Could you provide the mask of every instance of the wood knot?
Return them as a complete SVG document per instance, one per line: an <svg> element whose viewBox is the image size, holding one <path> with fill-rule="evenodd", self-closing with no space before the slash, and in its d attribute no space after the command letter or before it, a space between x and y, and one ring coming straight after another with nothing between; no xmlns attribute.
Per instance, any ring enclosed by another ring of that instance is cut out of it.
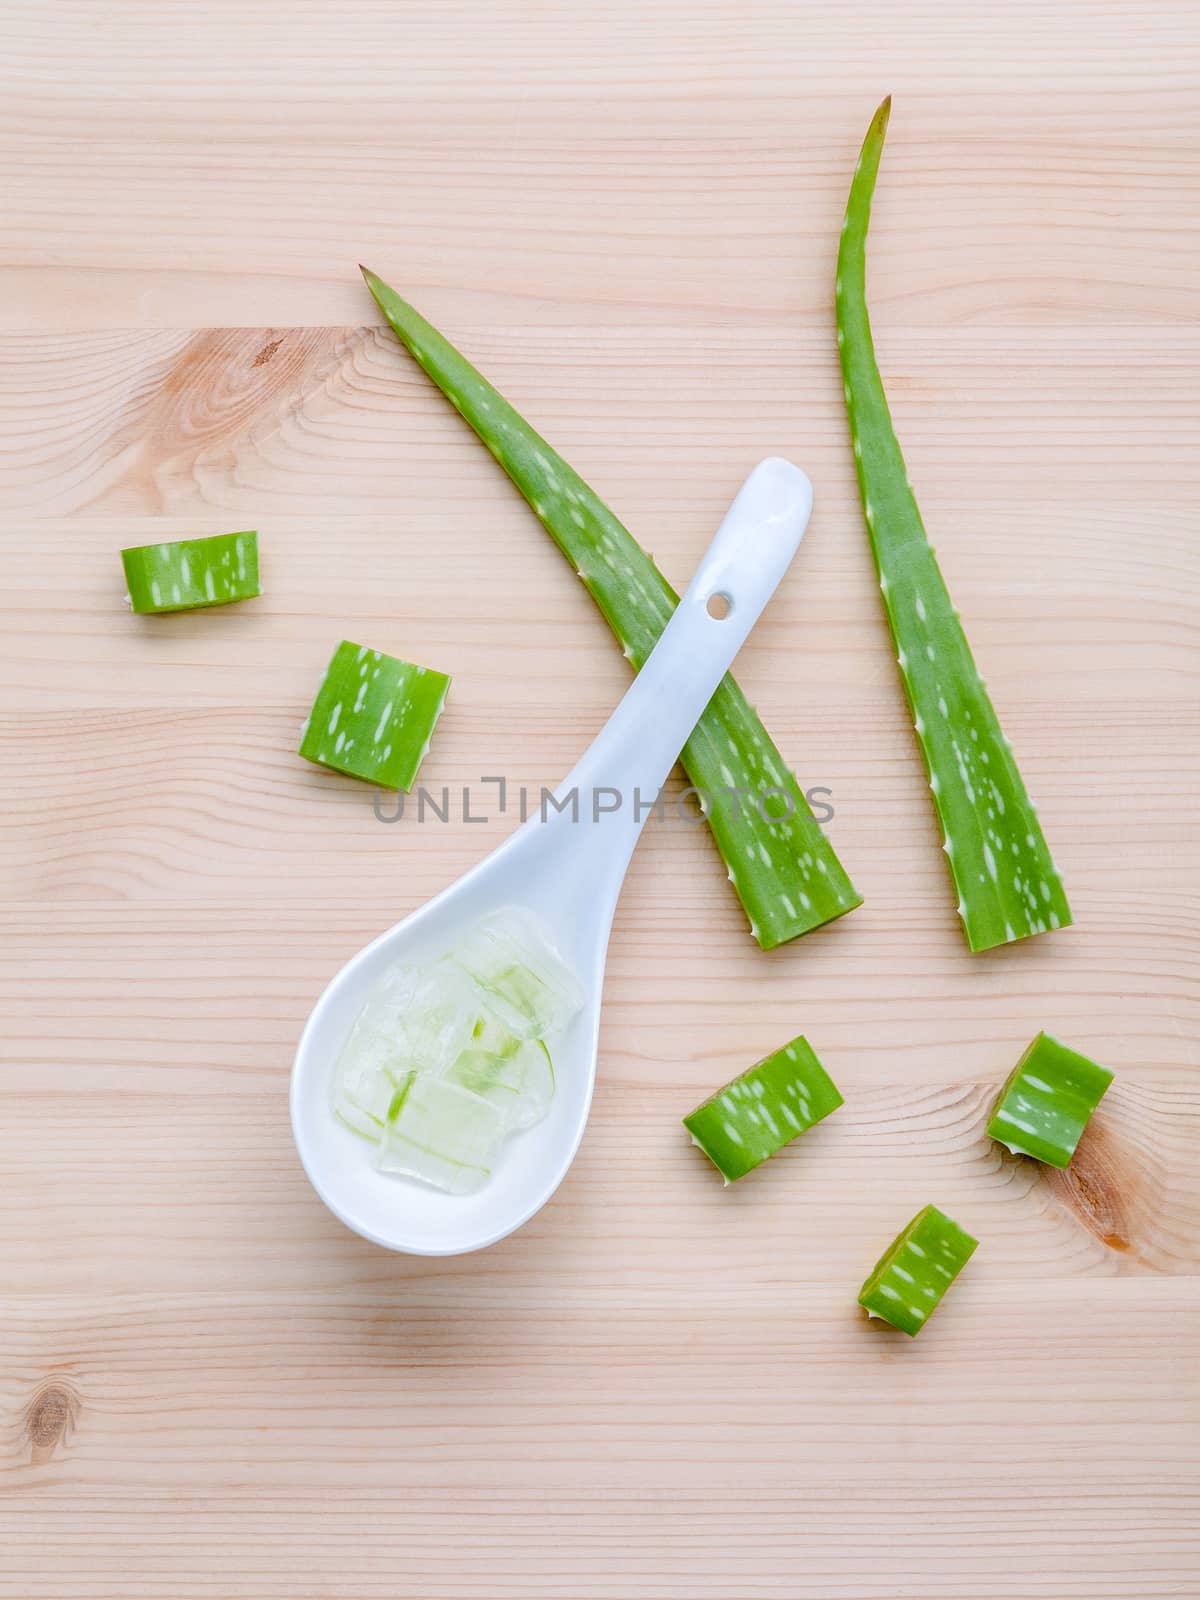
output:
<svg viewBox="0 0 1200 1600"><path fill-rule="evenodd" d="M269 341L262 346L251 365L256 368L268 364L284 341L280 338Z"/></svg>
<svg viewBox="0 0 1200 1600"><path fill-rule="evenodd" d="M79 1396L70 1384L60 1376L47 1381L34 1396L27 1410L26 1424L32 1451L32 1460L35 1465L44 1464L52 1457L56 1449L74 1427L80 1408Z"/></svg>
<svg viewBox="0 0 1200 1600"><path fill-rule="evenodd" d="M1093 1235L1109 1248L1122 1253L1130 1252L1129 1231L1119 1157L1101 1122L1093 1120L1084 1133L1070 1165L1064 1170L1047 1169L1051 1183L1057 1195Z"/></svg>

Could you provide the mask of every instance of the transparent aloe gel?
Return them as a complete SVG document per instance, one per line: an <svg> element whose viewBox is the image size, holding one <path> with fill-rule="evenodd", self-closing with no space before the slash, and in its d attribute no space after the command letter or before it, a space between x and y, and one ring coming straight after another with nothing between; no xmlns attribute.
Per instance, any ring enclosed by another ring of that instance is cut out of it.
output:
<svg viewBox="0 0 1200 1600"><path fill-rule="evenodd" d="M388 972L369 995L353 1025L334 1073L333 1110L343 1125L378 1146L376 1164L381 1172L415 1179L457 1195L472 1192L487 1182L507 1136L534 1126L547 1115L556 1089L551 1045L584 1003L582 987L556 951L548 933L532 914L513 909L469 928L445 956L426 965L397 967Z"/></svg>

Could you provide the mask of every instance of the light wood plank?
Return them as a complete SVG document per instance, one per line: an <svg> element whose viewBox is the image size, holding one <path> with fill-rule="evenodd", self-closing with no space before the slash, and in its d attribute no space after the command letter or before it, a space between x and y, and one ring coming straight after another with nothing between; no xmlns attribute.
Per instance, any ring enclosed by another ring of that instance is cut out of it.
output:
<svg viewBox="0 0 1200 1600"><path fill-rule="evenodd" d="M39 22L37 0L6 8L8 247L0 252L18 293L1 298L9 326L179 325L344 321L361 298L352 269L359 258L433 296L436 313L466 297L490 325L533 303L542 317L586 305L604 326L691 307L715 318L758 320L780 308L827 326L832 256L847 178L866 120L886 91L898 97L875 257L887 274L882 294L929 327L951 318L1190 323L1198 221L1193 125L1197 18L1176 0L949 3L861 0L852 10L786 1L619 0L583 10L566 0L488 7L469 0L334 7L321 0L204 0L204 26L156 0L110 6L100 27L85 0L60 2L52 29Z"/></svg>
<svg viewBox="0 0 1200 1600"><path fill-rule="evenodd" d="M116 1594L150 1595L316 1596L344 1589L409 1597L474 1595L780 1597L816 1600L861 1594L862 1573L882 1574L899 1600L1128 1595L1122 1571L1136 1563L1139 1595L1186 1594L1192 1568L1178 1517L1191 1492L1194 1462L1185 1434L1200 1418L1165 1398L1164 1387L1187 1377L1176 1354L1198 1333L1196 1282L1181 1294L1164 1279L1045 1281L989 1292L976 1277L961 1285L959 1310L909 1347L856 1321L829 1288L702 1272L702 1261L594 1300L570 1275L571 1246L542 1263L560 1272L482 1292L478 1273L380 1260L362 1249L360 1283L283 1297L96 1296L84 1321L69 1300L39 1296L3 1320L15 1400L54 1355L54 1378L37 1392L20 1446L67 1415L52 1466L17 1465L8 1527L28 1556L7 1566L0 1593ZM140 1526L134 1564L112 1499L136 1501ZM227 1463L215 1486L197 1459ZM1154 1365L1138 1358L1151 1345L1165 1352ZM65 1530L54 1505L77 1508ZM1080 1394L1093 1405L1081 1426Z"/></svg>
<svg viewBox="0 0 1200 1600"><path fill-rule="evenodd" d="M0 15L0 673L0 1084L0 1273L0 1595L7 1600L811 1600L1163 1600L1200 1594L1200 1179L1197 648L1197 14L1172 0L701 2L478 0L10 2ZM704 830L670 817L639 848L614 931L594 1116L575 1168L545 1214L483 1257L435 1262L388 1257L343 1230L307 1189L286 1128L286 1073L303 1016L338 963L506 833L483 773L534 789L561 776L629 679L594 608L502 475L382 329L354 268L360 256L413 296L565 452L681 583L749 465L771 451L801 459L817 482L817 511L802 553L737 670L804 786L831 789L830 834L867 899L852 917L766 957L751 942ZM1071 889L1077 927L975 960L965 954L862 533L832 332L832 265L846 184L867 117L887 89L897 97L871 239L871 297L881 362L927 524ZM452 671L454 691L422 778L452 792L451 820L377 821L367 789L300 763L293 750L317 673L343 635ZM724 1192L677 1119L717 1083L802 1028L846 1092L846 1107L762 1172ZM1067 1175L1003 1156L983 1133L992 1090L1037 1028L1048 1025L1119 1073ZM262 530L266 594L245 607L152 621L124 609L119 547L243 525ZM856 1286L895 1227L931 1198L974 1228L982 1248L915 1344L860 1319ZM463 821L463 783L489 820Z"/></svg>

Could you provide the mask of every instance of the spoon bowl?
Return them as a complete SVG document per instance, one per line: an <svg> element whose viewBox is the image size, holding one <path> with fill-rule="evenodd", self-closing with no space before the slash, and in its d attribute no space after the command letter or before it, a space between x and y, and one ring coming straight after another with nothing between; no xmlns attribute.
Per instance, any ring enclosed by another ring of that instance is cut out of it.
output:
<svg viewBox="0 0 1200 1600"><path fill-rule="evenodd" d="M484 1248L512 1232L540 1209L559 1187L583 1138L595 1081L603 980L613 913L633 848L654 800L688 736L794 555L811 512L812 487L799 469L775 457L760 464L745 482L657 644L605 727L555 794L554 805L533 816L470 872L356 954L334 977L317 1002L300 1037L292 1073L290 1104L293 1134L304 1169L321 1199L350 1229L386 1248L413 1254L448 1255ZM509 906L536 914L584 989L584 1004L553 1048L556 1090L544 1121L506 1140L489 1181L474 1194L455 1195L376 1171L365 1143L339 1123L332 1114L333 1071L351 1026L371 990L394 965L436 960L473 924Z"/></svg>

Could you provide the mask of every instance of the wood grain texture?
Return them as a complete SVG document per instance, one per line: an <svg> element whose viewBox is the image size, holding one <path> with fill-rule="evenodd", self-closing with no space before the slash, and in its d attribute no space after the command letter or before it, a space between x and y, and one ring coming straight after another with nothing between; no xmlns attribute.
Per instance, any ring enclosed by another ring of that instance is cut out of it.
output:
<svg viewBox="0 0 1200 1600"><path fill-rule="evenodd" d="M0 13L0 612L0 761L0 1175L0 1539L3 1600L865 1600L1151 1600L1200 1594L1200 1348L1198 634L1197 13L1170 0L686 4L262 1L9 3ZM307 1189L286 1126L286 1074L303 1016L338 963L506 833L483 773L535 790L568 768L628 679L584 592L491 461L376 323L353 265L360 257L413 296L579 468L681 583L753 460L779 451L809 468L818 508L800 559L741 657L737 672L805 787L829 789L830 833L867 901L853 916L769 956L754 948L704 831L676 817L651 827L635 860L614 932L593 1123L561 1194L529 1227L476 1260L392 1259L345 1232ZM896 96L870 251L879 357L927 524L1063 870L1079 925L1055 938L967 957L878 602L851 467L833 336L832 269L844 192L867 118L888 89ZM318 672L343 635L452 671L452 697L421 778L450 797L450 820L378 820L368 791L293 755ZM808 1034L846 1095L845 1108L759 1174L725 1192L677 1125L700 1096L796 1031ZM1043 1025L1116 1068L1118 1077L1067 1174L1008 1158L983 1134L991 1090ZM264 597L226 611L136 620L123 607L119 546L250 525L262 533ZM853 1296L882 1243L930 1198L980 1235L982 1248L918 1342L863 1323Z"/></svg>

